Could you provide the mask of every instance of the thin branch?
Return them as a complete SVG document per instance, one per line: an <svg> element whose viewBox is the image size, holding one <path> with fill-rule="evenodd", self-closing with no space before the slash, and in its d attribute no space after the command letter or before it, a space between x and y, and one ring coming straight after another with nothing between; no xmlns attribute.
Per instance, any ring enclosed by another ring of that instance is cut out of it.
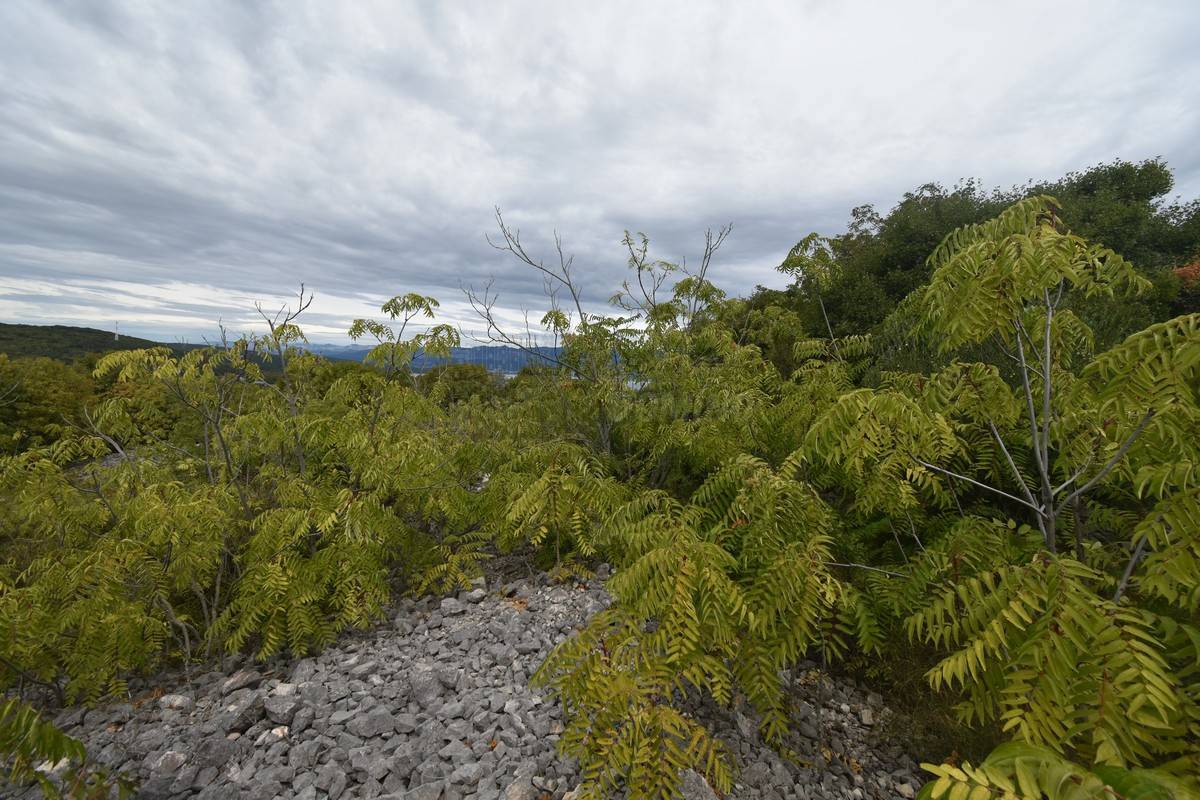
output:
<svg viewBox="0 0 1200 800"><path fill-rule="evenodd" d="M512 229L505 222L498 206L494 211L503 242L498 244L489 237L484 237L493 248L510 253L524 263L542 273L548 280L560 284L569 291L582 321L585 316L582 307L581 294L571 278L570 271L573 265L573 256L567 257L563 250L561 238L556 231L554 235L556 251L559 258L559 272L550 269L540 260L533 258L526 250L521 242L519 229Z"/></svg>
<svg viewBox="0 0 1200 800"><path fill-rule="evenodd" d="M1052 413L1051 402L1052 395L1051 366L1051 353L1052 321L1055 306L1050 299L1049 291L1044 289L1044 297L1046 305L1046 318L1044 335L1043 364L1043 398L1042 409L1043 415L1042 426L1043 430L1042 439L1042 462L1047 475L1049 470L1049 451L1050 429Z"/></svg>
<svg viewBox="0 0 1200 800"><path fill-rule="evenodd" d="M1025 396L1031 431L1033 448L1036 462L1040 473L1044 472L1046 468L1042 461L1036 414L1029 377L1029 369L1025 355L1024 345L1019 335L1024 333L1024 328L1018 315L1013 319L1019 332L1017 339L1017 349L1018 361L1020 366L1023 390Z"/></svg>
<svg viewBox="0 0 1200 800"><path fill-rule="evenodd" d="M504 344L520 350L539 359L551 362L578 377L583 377L578 370L555 356L541 351L532 345L532 333L526 334L530 344L524 344L504 331L497 322L493 310L498 295L491 293L490 282L481 295L471 288L464 286L463 290L473 310L485 323L487 327L486 334L488 342Z"/></svg>
<svg viewBox="0 0 1200 800"><path fill-rule="evenodd" d="M1149 409L1145 414L1135 429L1118 450L1092 479L1077 489L1060 504L1060 510L1079 496L1083 494L1102 479L1108 475L1129 449L1137 438L1142 434L1152 418L1156 413L1154 409Z"/></svg>
<svg viewBox="0 0 1200 800"><path fill-rule="evenodd" d="M2 655L0 655L0 662L9 669L14 672L23 680L51 689L55 694L60 705L65 705L65 700L63 690L61 686L56 682L47 681L37 678L36 676L22 668Z"/></svg>
<svg viewBox="0 0 1200 800"><path fill-rule="evenodd" d="M861 569L884 574L890 577L905 578L909 577L908 575L867 565L856 563L830 562L821 562L824 566L831 567L839 567Z"/></svg>
<svg viewBox="0 0 1200 800"><path fill-rule="evenodd" d="M993 422L989 419L988 424L993 436L999 445L1013 474L1026 497L1030 505L1034 505L1036 502L1022 475L1016 465L1002 438L999 433L997 428Z"/></svg>
<svg viewBox="0 0 1200 800"><path fill-rule="evenodd" d="M1077 470L1065 481L1053 490L1053 494L1057 495L1063 490L1073 483L1084 473L1094 460L1095 452L1093 451L1083 465Z"/></svg>
<svg viewBox="0 0 1200 800"><path fill-rule="evenodd" d="M898 533L892 520L889 517L888 522L895 542L902 556L903 560L907 563L909 560L899 537Z"/></svg>
<svg viewBox="0 0 1200 800"><path fill-rule="evenodd" d="M947 470L914 457L913 460L924 467L935 471L950 477L959 479L967 482L986 490L1007 498L1030 508L1041 515L1042 507L1033 504L1021 498L963 475Z"/></svg>
<svg viewBox="0 0 1200 800"><path fill-rule="evenodd" d="M925 548L916 531L915 526L908 511L905 511L905 515L909 525L911 534L918 546L920 550L925 551ZM960 505L960 516L965 516L962 512Z"/></svg>
<svg viewBox="0 0 1200 800"><path fill-rule="evenodd" d="M1134 570L1141 559L1147 542L1147 538L1144 534L1139 540L1131 557L1126 566L1117 588L1114 594L1113 602L1118 603L1123 595Z"/></svg>

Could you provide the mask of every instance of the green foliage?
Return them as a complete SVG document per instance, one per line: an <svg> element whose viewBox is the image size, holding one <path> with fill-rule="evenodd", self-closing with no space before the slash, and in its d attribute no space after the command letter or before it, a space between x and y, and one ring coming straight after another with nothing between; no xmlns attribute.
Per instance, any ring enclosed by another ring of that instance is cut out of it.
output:
<svg viewBox="0 0 1200 800"><path fill-rule="evenodd" d="M933 270L925 259L951 231L985 222L1022 199L1043 194L1060 198L1063 224L1087 240L1124 255L1155 287L1137 299L1114 300L1104 297L1072 298L1071 307L1094 331L1103 348L1154 322L1198 309L1179 304L1179 286L1168 270L1194 261L1200 242L1200 201L1167 201L1175 180L1163 161L1150 160L1139 163L1115 161L1057 179L989 192L976 181L964 181L950 188L928 183L904 195L894 208L882 215L869 205L853 209L846 233L822 241L829 260L826 278L818 283L796 272L795 249L779 267L798 279L785 293L761 289L749 300L752 306L765 300L799 314L807 331L825 331L827 318L836 336L874 332L903 323L905 298L927 283ZM935 365L926 359L920 369Z"/></svg>
<svg viewBox="0 0 1200 800"><path fill-rule="evenodd" d="M54 442L61 436L65 428L78 421L79 415L93 396L93 387L86 374L76 367L45 357L11 359L0 352L0 452L10 453Z"/></svg>
<svg viewBox="0 0 1200 800"><path fill-rule="evenodd" d="M952 360L934 374L882 373L877 388L862 388L874 342L851 338L794 341L792 383L764 387L764 406L741 410L742 416L777 423L798 448L790 457L768 448L777 472L746 453L726 453L685 503L651 489L612 515L602 538L621 569L610 584L618 605L589 634L553 655L543 679L573 704L584 728L628 725L610 708L589 705L615 677L597 664L618 643L639 653L620 666L663 698L700 690L725 703L740 690L761 710L767 735L778 736L788 717L777 683L778 671L811 647L833 656L886 651L892 638L907 634L944 653L928 674L932 688L962 693L958 714L964 725L997 723L1018 740L1116 769L1178 757L1194 767L1197 716L1191 614L1196 608L1194 472L1197 425L1196 321L1188 316L1155 325L1093 359L1094 335L1070 305L1082 298L1145 290L1149 283L1113 251L1090 244L1065 229L1053 200L1035 195L1002 212L995 220L955 231L933 251L930 283L914 301L914 331L947 351L986 347L1011 362L1004 365ZM782 536L762 533L763 508L791 509L782 496L815 496L811 485L822 490L826 517L856 524L837 537L836 526L791 518ZM840 268L833 244L809 239L790 255L798 278L819 289L832 285ZM596 767L597 786L629 773L628 753L584 737L573 752ZM787 602L784 640L769 640L765 596ZM760 553L791 557L786 568ZM681 386L693 375L677 360ZM1161 498L1153 509L1142 499L1148 494ZM1065 553L1060 530L1073 534Z"/></svg>
<svg viewBox="0 0 1200 800"><path fill-rule="evenodd" d="M732 782L721 745L702 726L667 703L674 680L669 662L649 660L638 622L615 612L600 612L584 631L559 647L533 677L535 685L550 685L557 691L570 717L561 741L562 752L579 760L582 776L578 797L601 799L627 786L631 800L671 797L682 770L694 767L722 792L729 791Z"/></svg>
<svg viewBox="0 0 1200 800"><path fill-rule="evenodd" d="M115 791L117 796L124 798L131 795L130 787L126 781L112 779L105 773L87 762L84 747L81 742L64 734L53 725L41 719L34 708L16 699L0 699L0 766L6 773L6 780L13 785L37 784L47 798L108 798Z"/></svg>
<svg viewBox="0 0 1200 800"><path fill-rule="evenodd" d="M464 444L438 405L382 370L325 371L317 358L292 346L303 339L291 313L273 321L254 358L247 340L175 356L165 348L113 352L96 363L96 377L112 387L79 428L50 447L36 448L0 459L0 484L5 496L4 564L0 568L0 609L4 610L3 676L7 683L44 685L70 699L96 700L123 692L129 674L151 670L167 661L202 657L215 651L247 647L263 658L285 649L300 653L324 645L346 627L366 625L382 613L396 582L420 577L440 539L477 526L467 486L478 477L472 455L458 456ZM266 380L258 362L269 355L282 369L275 381ZM428 350L432 335L420 335Z"/></svg>
<svg viewBox="0 0 1200 800"><path fill-rule="evenodd" d="M447 364L436 366L419 376L417 383L418 389L425 394L437 398L442 404L453 404L467 401L473 398L478 398L482 401L490 400L496 395L499 387L497 380L482 364Z"/></svg>
<svg viewBox="0 0 1200 800"><path fill-rule="evenodd" d="M934 775L934 780L926 784L918 796L919 800L940 800L944 798L999 798L1003 800L1190 800L1200 795L1194 776L1181 775L1165 770L1124 769L1113 767L1100 767L1090 770L1066 760L1052 750L1024 743L1010 743L997 748L976 767L964 762L961 766L925 764L924 768Z"/></svg>
<svg viewBox="0 0 1200 800"><path fill-rule="evenodd" d="M736 688L763 713L763 733L777 742L786 727L787 709L778 671L824 635L817 621L846 599L828 570L830 511L815 493L751 457L741 457L716 473L683 505L660 493L650 493L615 512L605 535L620 543L625 565L609 583L618 610L595 617L584 633L556 648L536 678L559 693L572 716L564 747L584 764L584 790L599 798L623 780L636 797L668 796L683 767L694 767L727 791L728 769L718 749L700 727L667 705L674 694L700 689L727 704ZM667 754L646 763L645 748Z"/></svg>
<svg viewBox="0 0 1200 800"><path fill-rule="evenodd" d="M613 606L555 651L535 676L568 710L562 747L583 765L583 796L670 797L682 769L696 769L723 791L732 781L727 755L679 701L702 694L721 704L748 699L769 742L781 743L793 711L781 675L803 657L874 666L922 663L930 704L954 702L959 722L1014 738L977 767L938 766L928 796L1107 796L1102 792L1179 792L1200 754L1200 315L1162 319L1106 312L1134 294L1158 308L1157 282L1118 255L1067 226L1086 219L1165 259L1181 245L1170 238L1192 223L1186 208L1122 216L1159 196L1155 172L1114 166L1051 197L923 190L884 220L861 208L847 236L803 239L783 265L797 282L787 291L728 301L707 274L728 229L709 234L697 269L653 258L646 237L627 235L630 272L611 316L590 311L561 244L549 265L529 253L500 217L502 248L539 273L551 290L538 332L505 332L490 293L468 295L494 341L547 358L500 389L477 367L444 367L414 378L415 354L448 352L458 334L431 321L438 304L418 294L398 295L381 308L388 321L354 320L350 335L375 341L366 365L334 365L300 348L309 294L266 320L267 335L181 353L162 348L115 352L98 359L92 376L29 406L42 415L65 399L72 424L24 438L0 458L0 673L4 686L93 701L122 692L130 675L228 650L306 653L380 617L393 594L468 587L492 555L517 553L561 576L577 576L598 560L614 563ZM866 331L909 287L914 290L873 334Z"/></svg>
<svg viewBox="0 0 1200 800"><path fill-rule="evenodd" d="M1093 587L1103 580L1096 571L1074 561L1037 554L1028 565L1000 568L960 580L933 597L923 609L908 619L909 632L953 652L928 673L933 687L958 686L968 695L959 713L967 723L997 716L1021 741L1087 754L1094 763L1123 765L1129 760L1144 762L1155 754L1172 751L1187 733L1180 693L1148 616L1098 597Z"/></svg>

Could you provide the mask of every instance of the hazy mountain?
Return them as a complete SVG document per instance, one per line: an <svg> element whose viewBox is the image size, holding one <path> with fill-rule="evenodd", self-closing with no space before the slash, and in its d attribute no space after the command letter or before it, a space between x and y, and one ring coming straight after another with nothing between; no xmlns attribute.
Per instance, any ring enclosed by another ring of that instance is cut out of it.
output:
<svg viewBox="0 0 1200 800"><path fill-rule="evenodd" d="M558 347L539 347L530 352L507 346L474 346L453 348L450 359L439 358L418 353L413 362L414 371L423 372L438 364L453 363L481 364L492 372L516 373L525 366L538 362L547 363L560 352ZM307 349L331 359L362 361L372 348L368 346L353 345L309 344Z"/></svg>

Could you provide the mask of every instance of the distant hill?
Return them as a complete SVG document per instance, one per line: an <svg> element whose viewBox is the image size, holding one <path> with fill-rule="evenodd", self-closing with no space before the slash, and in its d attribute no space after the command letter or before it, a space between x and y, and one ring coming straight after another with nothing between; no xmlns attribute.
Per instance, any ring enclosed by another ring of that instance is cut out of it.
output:
<svg viewBox="0 0 1200 800"><path fill-rule="evenodd" d="M194 349L197 345L162 343L124 335L114 340L113 332L91 328L59 325L35 325L0 323L0 353L5 353L12 357L48 357L64 361L71 361L90 353L102 353L118 350L130 350L161 346L169 347L178 352Z"/></svg>

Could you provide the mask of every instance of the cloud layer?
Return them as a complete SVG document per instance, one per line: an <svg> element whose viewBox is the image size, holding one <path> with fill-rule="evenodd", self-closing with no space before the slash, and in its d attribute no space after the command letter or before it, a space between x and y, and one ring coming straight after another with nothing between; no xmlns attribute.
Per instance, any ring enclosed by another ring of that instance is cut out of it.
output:
<svg viewBox="0 0 1200 800"><path fill-rule="evenodd" d="M236 329L250 326L254 300L277 304L302 280L319 295L306 321L314 340L340 341L351 317L369 315L391 294L416 290L442 298L448 319L476 329L459 287L494 280L507 309L545 308L538 277L487 245L497 204L534 249L543 249L556 228L576 257L590 300L600 305L622 279L622 230L645 230L661 258L697 257L704 228L732 221L736 227L713 275L731 294L782 281L772 270L792 243L809 230L840 231L850 207L868 201L888 208L902 192L924 182L974 176L993 186L1051 177L1113 158L1166 157L1184 197L1200 195L1200 56L1194 44L1200 9L1194 2L943 3L422 3L10 2L0 3L0 320L87 324L174 340L211 334L219 317Z"/></svg>

